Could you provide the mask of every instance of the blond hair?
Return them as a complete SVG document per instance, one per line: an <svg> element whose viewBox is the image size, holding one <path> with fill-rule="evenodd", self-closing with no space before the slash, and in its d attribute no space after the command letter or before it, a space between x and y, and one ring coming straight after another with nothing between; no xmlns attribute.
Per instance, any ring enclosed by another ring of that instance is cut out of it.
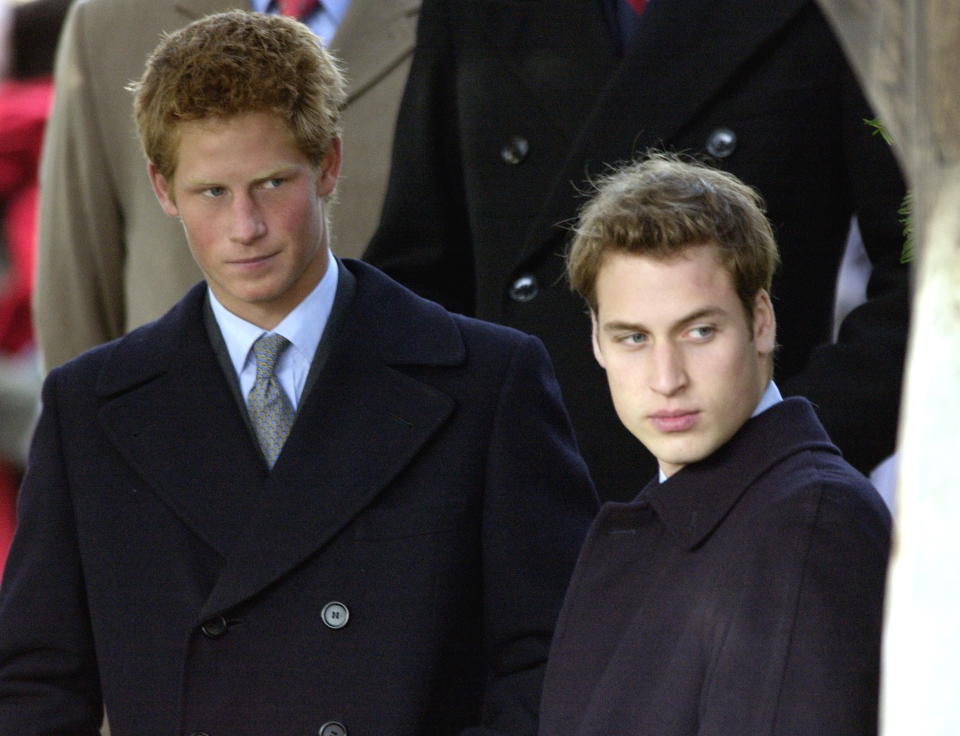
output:
<svg viewBox="0 0 960 736"><path fill-rule="evenodd" d="M596 280L606 254L618 252L669 260L692 246L711 244L718 246L721 262L731 275L736 292L749 318L753 313L754 300L761 289L769 290L779 257L771 226L764 213L762 198L758 193L731 174L671 154L653 153L644 159L615 170L596 182L594 195L582 208L567 258L567 274L572 288L584 298L593 312L597 311Z"/></svg>

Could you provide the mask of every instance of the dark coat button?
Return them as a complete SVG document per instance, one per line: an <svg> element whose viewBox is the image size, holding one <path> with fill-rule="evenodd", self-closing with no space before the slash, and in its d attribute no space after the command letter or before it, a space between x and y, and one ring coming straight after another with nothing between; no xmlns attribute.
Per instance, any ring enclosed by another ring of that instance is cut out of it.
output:
<svg viewBox="0 0 960 736"><path fill-rule="evenodd" d="M321 726L318 733L318 736L347 736L348 733L346 728L342 723L334 721L329 721Z"/></svg>
<svg viewBox="0 0 960 736"><path fill-rule="evenodd" d="M324 605L321 611L321 617L325 625L332 629L339 629L344 627L348 623L350 615L349 610L345 604L337 601L331 601Z"/></svg>
<svg viewBox="0 0 960 736"><path fill-rule="evenodd" d="M539 294L539 285L535 276L529 274L525 274L517 278L511 285L509 289L509 296L514 301L523 303L533 300Z"/></svg>
<svg viewBox="0 0 960 736"><path fill-rule="evenodd" d="M501 149L500 153L503 161L508 164L513 165L521 163L527 156L529 152L529 144L526 138L518 136L512 136Z"/></svg>
<svg viewBox="0 0 960 736"><path fill-rule="evenodd" d="M724 127L720 127L711 132L706 141L706 149L709 154L716 158L725 158L730 156L735 151L737 143L737 138L735 133L731 129Z"/></svg>
<svg viewBox="0 0 960 736"><path fill-rule="evenodd" d="M206 622L201 627L202 632L207 638L216 639L222 637L227 631L228 626L224 616L219 616Z"/></svg>

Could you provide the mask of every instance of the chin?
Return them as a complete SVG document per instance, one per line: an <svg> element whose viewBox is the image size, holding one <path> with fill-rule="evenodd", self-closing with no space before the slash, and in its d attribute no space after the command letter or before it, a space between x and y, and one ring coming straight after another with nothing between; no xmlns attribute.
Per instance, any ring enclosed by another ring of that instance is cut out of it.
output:
<svg viewBox="0 0 960 736"><path fill-rule="evenodd" d="M687 450L687 451L668 453L658 456L658 460L673 466L684 466L701 461L707 457L710 453L694 450Z"/></svg>
<svg viewBox="0 0 960 736"><path fill-rule="evenodd" d="M235 298L243 302L253 304L275 301L281 292L280 289L265 284L239 289L233 293Z"/></svg>

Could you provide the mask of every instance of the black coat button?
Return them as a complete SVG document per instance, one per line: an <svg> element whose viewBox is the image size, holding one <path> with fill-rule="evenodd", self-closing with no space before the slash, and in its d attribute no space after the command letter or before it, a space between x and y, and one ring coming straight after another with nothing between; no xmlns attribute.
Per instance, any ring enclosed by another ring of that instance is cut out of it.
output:
<svg viewBox="0 0 960 736"><path fill-rule="evenodd" d="M347 736L348 733L346 728L342 723L334 721L329 721L321 726L318 732L318 736Z"/></svg>
<svg viewBox="0 0 960 736"><path fill-rule="evenodd" d="M221 637L227 632L228 624L223 616L219 616L206 622L201 626L201 630L205 637L216 639Z"/></svg>
<svg viewBox="0 0 960 736"><path fill-rule="evenodd" d="M711 132L706 141L706 149L709 154L716 158L726 158L733 154L736 148L737 142L736 134L730 129L725 127L720 127Z"/></svg>
<svg viewBox="0 0 960 736"><path fill-rule="evenodd" d="M517 278L511 285L509 289L509 296L514 301L522 303L528 302L536 298L539 292L539 285L535 276L529 274L525 274Z"/></svg>
<svg viewBox="0 0 960 736"><path fill-rule="evenodd" d="M529 145L528 140L520 136L513 136L505 143L500 152L502 160L507 164L514 165L521 163L527 156L529 152Z"/></svg>

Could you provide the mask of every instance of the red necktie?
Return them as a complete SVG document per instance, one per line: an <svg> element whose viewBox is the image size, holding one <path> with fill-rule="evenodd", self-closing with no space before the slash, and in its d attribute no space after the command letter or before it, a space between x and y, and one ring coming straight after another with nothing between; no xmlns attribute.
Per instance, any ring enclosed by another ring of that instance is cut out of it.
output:
<svg viewBox="0 0 960 736"><path fill-rule="evenodd" d="M292 17L298 20L302 20L315 10L319 4L318 0L276 0L276 7L279 14L286 16Z"/></svg>
<svg viewBox="0 0 960 736"><path fill-rule="evenodd" d="M645 8L647 0L625 0L627 4L631 7L634 12L638 15L642 14Z"/></svg>

